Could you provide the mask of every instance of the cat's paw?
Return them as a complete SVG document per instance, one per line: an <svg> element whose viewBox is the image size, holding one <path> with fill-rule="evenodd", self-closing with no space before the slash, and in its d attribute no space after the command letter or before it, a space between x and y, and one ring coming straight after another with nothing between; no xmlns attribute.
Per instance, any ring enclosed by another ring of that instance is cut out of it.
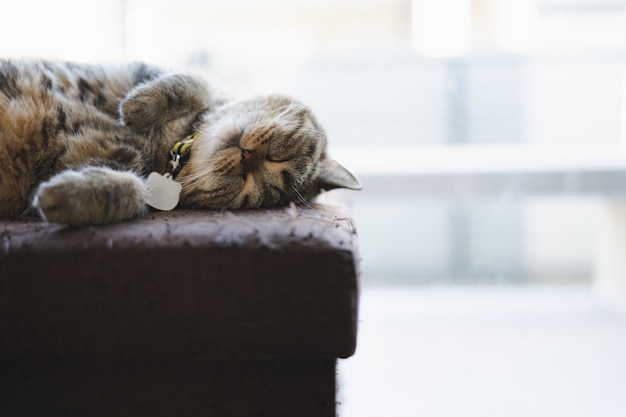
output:
<svg viewBox="0 0 626 417"><path fill-rule="evenodd" d="M102 224L121 221L136 217L145 211L145 199L147 192L144 182L137 176L129 172L118 172L107 168L89 167L78 171L68 170L61 173L40 185L33 200L33 205L47 222L75 225Z"/></svg>
<svg viewBox="0 0 626 417"><path fill-rule="evenodd" d="M175 74L155 80L151 82L137 86L122 101L119 108L120 120L124 125L137 132L147 132L156 127L162 126L169 121L190 113L196 113L206 108L210 99L209 86L202 80L189 75Z"/></svg>
<svg viewBox="0 0 626 417"><path fill-rule="evenodd" d="M121 103L119 109L121 123L136 132L144 132L149 131L152 127L164 124L160 119L163 114L159 104L159 100L156 93L151 85L144 85L134 89Z"/></svg>

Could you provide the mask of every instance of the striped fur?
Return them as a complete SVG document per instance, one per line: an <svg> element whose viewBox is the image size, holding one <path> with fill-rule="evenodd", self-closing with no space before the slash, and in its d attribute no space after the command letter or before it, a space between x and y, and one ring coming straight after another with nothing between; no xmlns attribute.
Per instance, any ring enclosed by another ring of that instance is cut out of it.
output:
<svg viewBox="0 0 626 417"><path fill-rule="evenodd" d="M180 206L216 209L259 208L306 202L322 189L341 187L359 188L358 180L326 156L326 134L310 110L302 104L288 97L270 96L241 101L229 101L218 95L204 80L192 75L172 73L140 63L115 67L91 66L57 62L0 60L0 217L13 217L38 213L48 221L75 225L108 223L134 218L145 212L147 189L145 178L151 171L166 172L169 159L169 151L176 141L196 131L200 133L193 146L188 162L176 177L183 185Z"/></svg>

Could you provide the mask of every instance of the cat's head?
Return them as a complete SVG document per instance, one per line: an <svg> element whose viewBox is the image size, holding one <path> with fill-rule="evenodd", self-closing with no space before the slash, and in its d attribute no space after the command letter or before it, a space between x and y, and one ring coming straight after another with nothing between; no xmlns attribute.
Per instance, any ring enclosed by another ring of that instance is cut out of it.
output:
<svg viewBox="0 0 626 417"><path fill-rule="evenodd" d="M337 188L361 189L360 183L351 173L329 157L326 152L327 140L326 134L308 107L288 97L274 95L250 100L229 103L208 114L199 128L200 134L192 148L190 159L177 178L183 183L181 201L183 205L210 208L256 208L286 205L290 202L304 203L322 191Z"/></svg>

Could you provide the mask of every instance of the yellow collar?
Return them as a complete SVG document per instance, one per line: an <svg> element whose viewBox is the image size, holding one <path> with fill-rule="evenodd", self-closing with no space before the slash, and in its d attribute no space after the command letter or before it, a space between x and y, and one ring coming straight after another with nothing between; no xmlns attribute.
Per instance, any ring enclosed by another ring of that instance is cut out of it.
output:
<svg viewBox="0 0 626 417"><path fill-rule="evenodd" d="M194 133L175 143L172 147L170 151L171 159L169 162L169 166L168 173L173 176L180 170L181 166L181 158L188 155L190 151L192 145L199 135L199 132L194 132Z"/></svg>
<svg viewBox="0 0 626 417"><path fill-rule="evenodd" d="M176 155L183 156L189 151L195 140L199 135L199 131L194 133L175 143L172 148L170 152L172 156Z"/></svg>

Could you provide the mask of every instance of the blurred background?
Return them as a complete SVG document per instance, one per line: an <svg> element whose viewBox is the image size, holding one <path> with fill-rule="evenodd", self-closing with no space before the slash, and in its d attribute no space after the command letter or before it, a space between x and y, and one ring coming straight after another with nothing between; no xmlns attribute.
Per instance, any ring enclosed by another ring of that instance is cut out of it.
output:
<svg viewBox="0 0 626 417"><path fill-rule="evenodd" d="M272 92L291 93L310 105L328 130L331 154L361 178L364 190L340 195L349 202L358 227L362 260L361 323L357 356L341 362L341 416L626 416L626 82L626 0L315 0L202 0L22 0L4 4L0 38L0 57L40 57L91 62L140 60L175 68L193 68L218 81L226 91L241 97Z"/></svg>

